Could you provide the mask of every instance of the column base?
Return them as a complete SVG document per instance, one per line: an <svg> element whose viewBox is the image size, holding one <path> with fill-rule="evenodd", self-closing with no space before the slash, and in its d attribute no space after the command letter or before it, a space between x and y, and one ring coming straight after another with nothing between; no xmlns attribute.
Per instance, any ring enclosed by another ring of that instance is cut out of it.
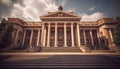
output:
<svg viewBox="0 0 120 69"><path fill-rule="evenodd" d="M76 47L81 47L83 45L79 45Z"/></svg>
<svg viewBox="0 0 120 69"><path fill-rule="evenodd" d="M41 47L29 47L25 50L28 52L37 52L41 50Z"/></svg>
<svg viewBox="0 0 120 69"><path fill-rule="evenodd" d="M51 47L47 45L46 47Z"/></svg>
<svg viewBox="0 0 120 69"><path fill-rule="evenodd" d="M76 46L72 46L70 47L74 47Z"/></svg>
<svg viewBox="0 0 120 69"><path fill-rule="evenodd" d="M109 45L109 49L115 51L116 51L117 47L115 46Z"/></svg>
<svg viewBox="0 0 120 69"><path fill-rule="evenodd" d="M91 51L90 47L85 47L85 52L91 52Z"/></svg>
<svg viewBox="0 0 120 69"><path fill-rule="evenodd" d="M53 47L57 47L59 46L55 46Z"/></svg>
<svg viewBox="0 0 120 69"><path fill-rule="evenodd" d="M66 45L62 46L65 47L69 47Z"/></svg>

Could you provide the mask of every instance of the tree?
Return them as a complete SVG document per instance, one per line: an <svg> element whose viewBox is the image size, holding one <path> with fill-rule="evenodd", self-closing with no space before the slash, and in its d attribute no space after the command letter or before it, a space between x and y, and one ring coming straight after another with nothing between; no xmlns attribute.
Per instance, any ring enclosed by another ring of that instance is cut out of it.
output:
<svg viewBox="0 0 120 69"><path fill-rule="evenodd" d="M116 19L118 22L116 25L114 36L114 38L113 39L116 46L120 47L120 17L116 17Z"/></svg>
<svg viewBox="0 0 120 69"><path fill-rule="evenodd" d="M11 46L12 40L12 36L13 28L12 24L7 24L1 23L0 26L0 47L2 52L2 49L7 47L10 46Z"/></svg>

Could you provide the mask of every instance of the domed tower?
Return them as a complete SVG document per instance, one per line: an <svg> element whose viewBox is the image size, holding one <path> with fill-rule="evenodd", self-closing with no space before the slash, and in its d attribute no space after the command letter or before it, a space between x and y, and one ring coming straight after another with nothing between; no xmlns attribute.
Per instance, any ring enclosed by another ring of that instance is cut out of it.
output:
<svg viewBox="0 0 120 69"><path fill-rule="evenodd" d="M61 5L58 7L58 11L63 11L63 7Z"/></svg>

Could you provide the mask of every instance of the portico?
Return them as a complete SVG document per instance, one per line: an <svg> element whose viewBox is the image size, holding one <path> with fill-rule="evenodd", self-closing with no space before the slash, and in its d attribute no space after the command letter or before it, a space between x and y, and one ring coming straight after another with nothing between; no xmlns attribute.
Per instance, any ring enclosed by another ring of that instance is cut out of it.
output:
<svg viewBox="0 0 120 69"><path fill-rule="evenodd" d="M35 46L36 44L36 46L51 47L78 47L83 45L86 46L88 45L93 46L97 45L99 41L96 40L98 40L97 31L96 29L92 29L80 28L81 27L79 23L75 22L61 22L63 23L57 22L56 23L50 22L45 22L43 25L45 26L41 29L37 28L39 29L29 29L25 31L27 33L24 33L24 38L26 37L27 40L23 39L24 42L25 40L25 44L28 40L29 41L29 45L31 46ZM28 32L30 34L28 35L27 34ZM29 36L30 36L30 38L28 37Z"/></svg>

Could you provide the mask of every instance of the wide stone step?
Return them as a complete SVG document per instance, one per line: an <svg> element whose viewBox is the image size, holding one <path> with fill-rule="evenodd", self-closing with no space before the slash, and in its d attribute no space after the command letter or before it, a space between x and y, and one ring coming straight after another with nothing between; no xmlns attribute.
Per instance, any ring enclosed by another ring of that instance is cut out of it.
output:
<svg viewBox="0 0 120 69"><path fill-rule="evenodd" d="M45 56L41 56L37 55L39 56L32 55L33 56L16 56L16 60L18 57L18 59L23 57L27 58L30 57L35 58L36 56L38 58L37 59L22 60L16 61L1 61L0 64L0 69L5 68L13 68L11 69L26 68L24 69L29 68L34 68L32 69L36 68L34 69L39 68L37 69L45 68L43 69L50 68L48 69L53 68L58 68L56 69L60 68L58 69L65 68L87 68L85 67L90 68L102 68L100 67L105 68L120 68L120 60L119 62L120 57L118 56L109 56L95 55L97 56L93 55L61 55ZM45 57L43 58L41 58L41 57ZM2 59L5 57L1 58ZM40 57L39 59L38 57ZM116 61L117 60L119 61Z"/></svg>
<svg viewBox="0 0 120 69"><path fill-rule="evenodd" d="M81 52L81 50L77 47L43 47L41 51L42 52Z"/></svg>

